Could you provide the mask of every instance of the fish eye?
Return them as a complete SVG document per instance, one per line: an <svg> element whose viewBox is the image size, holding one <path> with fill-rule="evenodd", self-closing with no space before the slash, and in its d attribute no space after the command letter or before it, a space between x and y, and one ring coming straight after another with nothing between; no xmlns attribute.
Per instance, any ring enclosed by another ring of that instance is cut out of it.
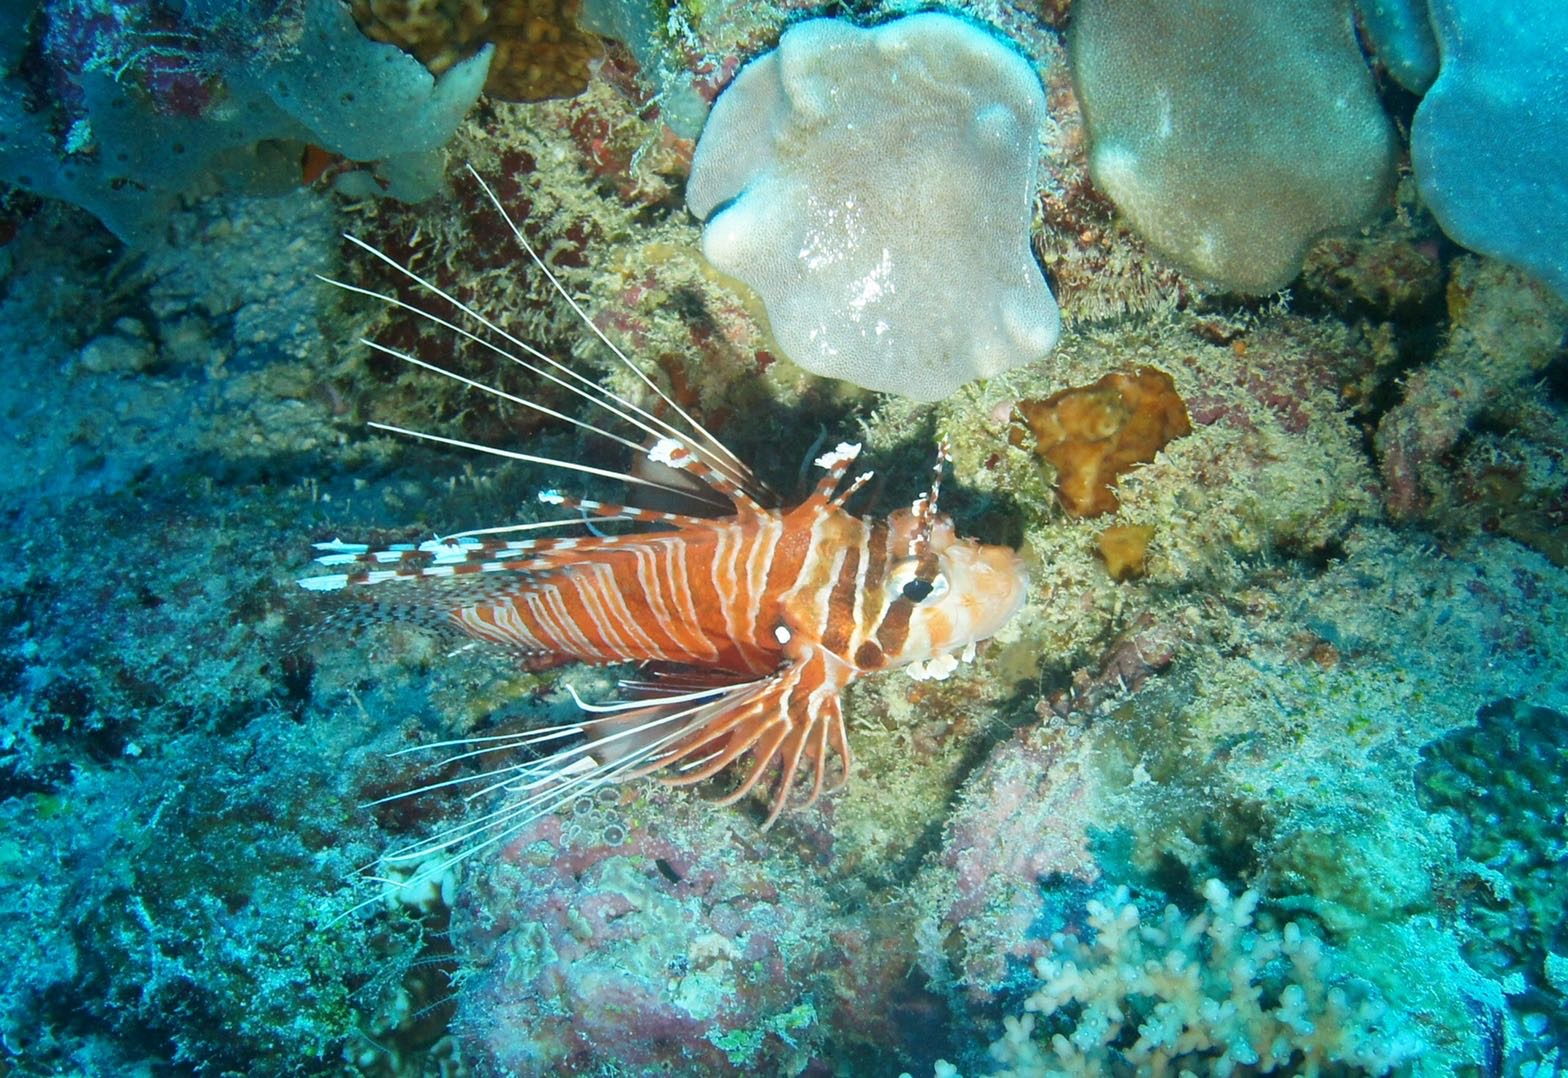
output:
<svg viewBox="0 0 1568 1078"><path fill-rule="evenodd" d="M895 598L903 598L917 605L945 596L949 586L944 574L937 572L934 577L926 578L917 575L917 559L909 558L898 563L889 574L887 584L889 595Z"/></svg>

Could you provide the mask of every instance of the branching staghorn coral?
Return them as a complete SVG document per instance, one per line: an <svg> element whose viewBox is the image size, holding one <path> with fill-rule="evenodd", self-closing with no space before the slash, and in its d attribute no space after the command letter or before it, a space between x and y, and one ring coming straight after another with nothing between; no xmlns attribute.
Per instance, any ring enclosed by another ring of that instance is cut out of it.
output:
<svg viewBox="0 0 1568 1078"><path fill-rule="evenodd" d="M1315 1075L1326 1069L1383 1074L1420 1049L1413 1036L1393 1031L1390 1011L1372 986L1337 973L1331 951L1292 921L1276 931L1253 925L1259 893L1249 890L1234 898L1220 881L1210 879L1202 890L1208 908L1189 919L1173 903L1157 921L1146 922L1124 886L1107 902L1088 902L1091 943L1059 932L1052 937L1053 951L1035 962L1041 986L1025 1003L1025 1015L1005 1019L1005 1035L990 1047L1005 1076L1281 1073Z"/></svg>

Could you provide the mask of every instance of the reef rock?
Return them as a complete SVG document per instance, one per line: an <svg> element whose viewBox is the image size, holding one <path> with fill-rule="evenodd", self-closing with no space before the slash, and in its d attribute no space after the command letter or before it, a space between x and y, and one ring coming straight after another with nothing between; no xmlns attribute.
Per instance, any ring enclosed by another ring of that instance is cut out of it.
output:
<svg viewBox="0 0 1568 1078"><path fill-rule="evenodd" d="M1356 7L1364 32L1374 55L1401 86L1415 93L1424 92L1436 77L1439 63L1437 42L1432 29L1425 0L1357 0Z"/></svg>
<svg viewBox="0 0 1568 1078"><path fill-rule="evenodd" d="M363 32L373 40L393 45L413 55L437 77L490 44L495 50L484 85L485 94L499 100L525 102L576 96L589 86L593 64L604 55L601 41L576 25L580 0L405 0L396 4L377 0L349 0L350 11Z"/></svg>
<svg viewBox="0 0 1568 1078"><path fill-rule="evenodd" d="M811 372L923 401L940 400L971 379L991 376L1042 356L1057 343L1060 315L1029 246L1038 137L1046 106L1039 80L1029 62L986 31L952 16L928 12L865 30L831 18L808 21L785 32L777 49L748 64L718 99L696 149L686 198L692 211L706 222L702 250L712 264L760 294L777 341L789 358Z"/></svg>
<svg viewBox="0 0 1568 1078"><path fill-rule="evenodd" d="M363 192L418 202L443 185L444 146L480 95L495 51L487 46L436 78L410 55L366 38L338 0L308 0L298 5L190 5L174 31L163 24L157 4L92 5L76 0L55 0L41 9L34 27L54 27L34 40L35 59L0 73L0 181L83 207L127 243L148 247L164 240L169 217L184 197L217 187L246 193L284 190L300 181L300 155L308 145L357 162L377 162L375 177L363 176Z"/></svg>

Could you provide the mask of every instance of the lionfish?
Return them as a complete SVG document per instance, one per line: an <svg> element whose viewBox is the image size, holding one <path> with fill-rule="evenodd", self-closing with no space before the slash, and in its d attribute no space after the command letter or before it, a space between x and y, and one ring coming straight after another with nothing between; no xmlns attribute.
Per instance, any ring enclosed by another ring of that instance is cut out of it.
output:
<svg viewBox="0 0 1568 1078"><path fill-rule="evenodd" d="M456 749L454 760L510 749L513 762L496 769L395 794L400 798L462 783L479 783L469 800L501 791L501 806L383 857L385 863L420 864L425 879L599 787L651 775L675 785L695 785L734 768L744 772L720 805L742 800L774 769L765 830L794 799L802 809L847 781L852 761L840 697L860 677L903 666L919 676L942 676L1011 618L1023 601L1028 578L1014 550L961 539L936 507L945 446L927 492L883 521L855 516L845 504L873 475L867 470L844 482L862 447L845 443L815 460L826 472L803 502L784 509L751 470L672 400L596 326L539 255L489 186L468 169L536 267L586 326L690 430L683 430L572 371L366 242L345 238L460 313L466 328L413 303L326 277L327 283L402 308L550 382L636 431L639 442L366 338L369 348L604 437L699 481L699 494L671 482L380 424L371 426L416 439L697 497L722 515L689 515L542 492L539 499L571 516L492 528L381 549L338 541L317 544L319 564L344 570L300 581L311 591L371 591L380 602L366 620L407 619L440 626L511 651L533 671L564 664L642 664L613 702L589 703L568 687L583 719L511 735L449 741L417 747ZM586 526L586 536L515 539L519 532ZM602 534L596 524L627 521L648 527L623 534ZM836 780L825 785L835 755Z"/></svg>

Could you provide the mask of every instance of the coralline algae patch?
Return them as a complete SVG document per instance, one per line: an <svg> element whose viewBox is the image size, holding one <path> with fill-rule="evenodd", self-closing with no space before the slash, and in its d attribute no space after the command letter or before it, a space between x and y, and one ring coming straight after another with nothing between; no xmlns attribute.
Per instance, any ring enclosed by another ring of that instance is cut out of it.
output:
<svg viewBox="0 0 1568 1078"><path fill-rule="evenodd" d="M721 815L684 794L661 793L649 798L599 800L538 822L510 839L493 866L465 890L453 915L452 942L473 974L466 981L456 1023L475 1032L490 1064L507 1073L592 1072L607 1067L692 1073L799 1073L833 1041L844 1052L853 1044L844 1035L859 1024L845 1013L861 1005L896 1018L899 997L881 993L905 979L912 958L907 949L866 949L864 927L838 910L817 870L780 871L793 854L740 839ZM842 966L846 946L860 952L853 972ZM863 991L852 1000L846 993L853 982ZM908 1036L882 1029L882 1038Z"/></svg>

